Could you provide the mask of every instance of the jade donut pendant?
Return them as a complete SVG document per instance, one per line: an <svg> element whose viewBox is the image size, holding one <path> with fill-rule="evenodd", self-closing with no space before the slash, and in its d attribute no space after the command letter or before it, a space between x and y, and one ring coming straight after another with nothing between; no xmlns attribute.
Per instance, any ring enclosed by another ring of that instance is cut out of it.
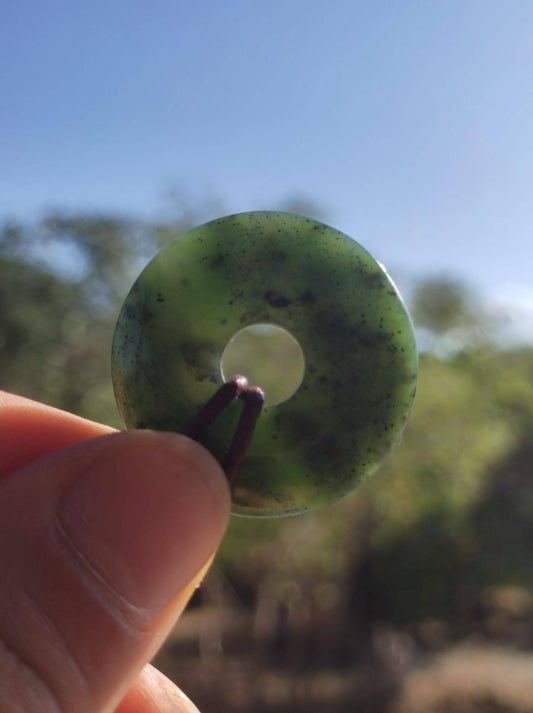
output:
<svg viewBox="0 0 533 713"><path fill-rule="evenodd" d="M281 403L265 406L256 423L253 436L232 487L234 514L265 517L300 513L335 501L372 474L399 441L415 396L418 359L412 323L400 295L383 267L357 242L333 228L304 217L278 212L254 212L227 216L190 230L163 248L144 269L125 300L117 322L112 349L112 375L117 403L126 427L179 432L224 383L220 359L233 336L249 325L276 325L288 331L300 345L305 363L301 384L294 395ZM237 426L242 408L237 399L197 438L217 459L222 460Z"/></svg>

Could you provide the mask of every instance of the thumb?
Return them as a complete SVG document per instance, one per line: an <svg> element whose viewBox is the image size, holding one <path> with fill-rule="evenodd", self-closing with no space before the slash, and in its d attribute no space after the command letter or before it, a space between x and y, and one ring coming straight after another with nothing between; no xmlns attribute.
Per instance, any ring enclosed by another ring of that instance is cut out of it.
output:
<svg viewBox="0 0 533 713"><path fill-rule="evenodd" d="M147 432L115 433L80 442L25 465L0 481L0 559L2 575L0 586L0 670L5 671L0 692L0 710L93 713L112 712L146 661L153 655L204 574L225 530L229 513L229 493L222 469L205 449L182 435Z"/></svg>

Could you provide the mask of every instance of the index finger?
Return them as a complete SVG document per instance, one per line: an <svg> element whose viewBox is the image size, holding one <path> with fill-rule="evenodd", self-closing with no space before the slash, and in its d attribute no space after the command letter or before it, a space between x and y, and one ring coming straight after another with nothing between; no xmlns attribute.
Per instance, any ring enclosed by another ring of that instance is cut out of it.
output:
<svg viewBox="0 0 533 713"><path fill-rule="evenodd" d="M113 432L115 429L71 414L56 408L39 403L4 391L0 391L0 478L22 466L45 455L77 442Z"/></svg>

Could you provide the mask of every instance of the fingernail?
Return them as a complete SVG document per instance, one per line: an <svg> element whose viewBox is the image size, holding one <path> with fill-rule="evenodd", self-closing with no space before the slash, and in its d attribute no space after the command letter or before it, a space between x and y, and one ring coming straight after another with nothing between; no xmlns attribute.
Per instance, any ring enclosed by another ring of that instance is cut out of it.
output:
<svg viewBox="0 0 533 713"><path fill-rule="evenodd" d="M170 680L158 671L151 668L147 670L147 677L150 683L149 692L152 696L152 700L156 700L161 712L162 713L200 713L198 709L186 695Z"/></svg>
<svg viewBox="0 0 533 713"><path fill-rule="evenodd" d="M119 597L135 608L142 609L156 617L195 576L212 556L224 532L229 514L229 493L223 472L211 455L196 443L180 435L149 432L136 432L105 436L86 470L72 482L60 502L58 520L60 528L81 561Z"/></svg>

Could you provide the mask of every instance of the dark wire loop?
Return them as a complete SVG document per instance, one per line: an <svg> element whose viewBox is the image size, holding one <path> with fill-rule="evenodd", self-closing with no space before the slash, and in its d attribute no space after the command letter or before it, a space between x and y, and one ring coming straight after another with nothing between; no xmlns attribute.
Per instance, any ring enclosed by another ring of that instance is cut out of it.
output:
<svg viewBox="0 0 533 713"><path fill-rule="evenodd" d="M204 406L198 413L187 425L182 433L195 440L203 430L215 419L217 415L235 399L248 389L248 380L243 375L235 375L221 386L215 394Z"/></svg>
<svg viewBox="0 0 533 713"><path fill-rule="evenodd" d="M264 405L265 395L259 386L248 387L248 380L243 375L235 375L221 386L215 394L191 420L183 430L183 434L196 440L203 430L236 398L241 398L245 403L238 424L223 465L228 480L231 486L235 479L252 437L256 423Z"/></svg>
<svg viewBox="0 0 533 713"><path fill-rule="evenodd" d="M230 485L233 484L252 437L256 423L264 405L265 397L264 392L257 386L253 386L246 391L241 398L243 398L245 402L237 428L226 457L224 465L224 469Z"/></svg>

